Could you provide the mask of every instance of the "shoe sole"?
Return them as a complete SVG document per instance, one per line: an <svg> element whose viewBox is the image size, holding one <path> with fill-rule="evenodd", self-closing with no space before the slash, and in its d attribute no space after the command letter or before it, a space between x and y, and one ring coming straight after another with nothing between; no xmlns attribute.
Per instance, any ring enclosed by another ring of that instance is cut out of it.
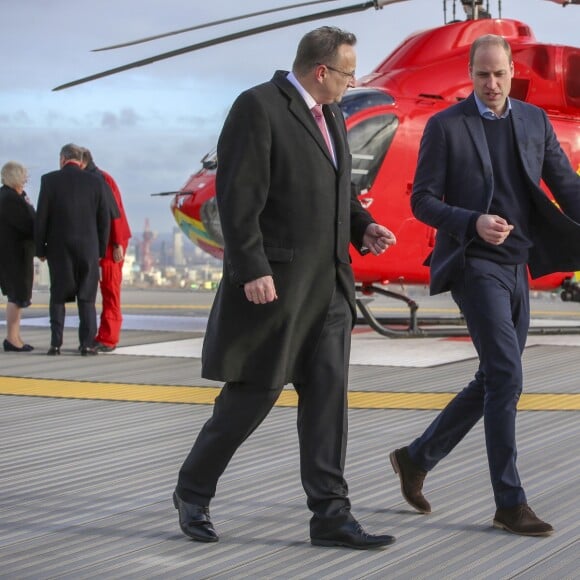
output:
<svg viewBox="0 0 580 580"><path fill-rule="evenodd" d="M175 492L173 495L173 503L175 508L178 512L179 525L181 530L183 534L195 541L206 543L214 543L219 541L219 537L211 538L202 538L194 536L187 532L181 525L181 520L179 516L179 510L177 498Z"/></svg>
<svg viewBox="0 0 580 580"><path fill-rule="evenodd" d="M412 502L406 494L403 483L400 467L397 460L394 450L389 456L390 462L395 473L399 477L401 493L406 502L417 511L422 514L430 514L432 510L425 510L421 508Z"/></svg>
<svg viewBox="0 0 580 580"><path fill-rule="evenodd" d="M386 547L394 543L395 540L389 542L371 546L358 546L343 542L331 540L311 539L311 544L315 546L330 547L344 547L352 549L364 550L375 549Z"/></svg>
<svg viewBox="0 0 580 580"><path fill-rule="evenodd" d="M500 529L516 535L535 537L548 536L553 534L554 530L550 530L545 532L526 532L516 531L510 528L505 524L494 519L492 524L493 528Z"/></svg>

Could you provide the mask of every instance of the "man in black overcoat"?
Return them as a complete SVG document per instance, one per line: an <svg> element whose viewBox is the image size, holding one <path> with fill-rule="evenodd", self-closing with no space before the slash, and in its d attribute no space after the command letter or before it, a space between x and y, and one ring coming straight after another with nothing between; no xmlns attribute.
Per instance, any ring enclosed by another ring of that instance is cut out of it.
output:
<svg viewBox="0 0 580 580"><path fill-rule="evenodd" d="M43 260L47 258L50 276L50 311L51 345L47 355L58 355L62 344L65 315L65 303L77 301L79 317L79 347L82 355L98 354L92 345L96 334L96 312L95 303L99 278L99 258L105 255L110 225L110 211L104 181L81 169L82 149L75 145L69 144L63 147L60 153L60 169L42 176L37 208L35 231L36 255Z"/></svg>
<svg viewBox="0 0 580 580"><path fill-rule="evenodd" d="M338 104L347 88L354 85L356 59L354 34L325 26L307 34L300 42L292 72L277 71L272 80L242 93L231 108L218 142L217 199L225 242L224 274L210 314L202 353L203 377L226 381L212 412L181 469L174 497L182 531L196 541L214 542L219 539L209 517L209 504L219 479L239 445L257 428L273 406L285 384L292 383L298 395L298 426L302 481L313 516L309 527L312 544L364 549L388 545L395 540L390 535L373 536L365 533L350 512L347 485L343 476L347 434L347 385L351 327L355 316L354 280L349 260L349 241L359 250L380 254L396 241L392 232L375 223L351 192L351 161L343 116ZM314 106L321 106L323 117L316 121ZM331 135L327 145L324 131Z"/></svg>

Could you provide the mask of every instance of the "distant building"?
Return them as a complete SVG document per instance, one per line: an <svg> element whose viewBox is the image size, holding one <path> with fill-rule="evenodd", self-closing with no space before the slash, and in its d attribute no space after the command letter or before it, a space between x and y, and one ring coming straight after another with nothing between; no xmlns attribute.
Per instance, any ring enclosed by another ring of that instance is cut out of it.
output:
<svg viewBox="0 0 580 580"><path fill-rule="evenodd" d="M184 254L184 237L182 232L177 226L173 230L173 266L184 266L186 262Z"/></svg>

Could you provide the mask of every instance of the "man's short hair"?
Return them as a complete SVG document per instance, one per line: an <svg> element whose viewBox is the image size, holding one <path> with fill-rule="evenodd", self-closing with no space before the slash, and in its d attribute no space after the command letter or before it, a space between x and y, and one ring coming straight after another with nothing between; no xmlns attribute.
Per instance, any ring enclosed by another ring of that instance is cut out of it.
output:
<svg viewBox="0 0 580 580"><path fill-rule="evenodd" d="M87 148L85 147L81 147L82 157L82 162L84 165L88 165L94 162L91 151Z"/></svg>
<svg viewBox="0 0 580 580"><path fill-rule="evenodd" d="M298 46L296 56L292 67L294 72L298 74L305 74L309 72L319 64L326 64L331 65L335 63L339 47L346 44L352 46L356 44L356 36L352 33L344 31L336 27L324 26L312 31L303 36Z"/></svg>
<svg viewBox="0 0 580 580"><path fill-rule="evenodd" d="M498 35L488 34L479 37L473 42L470 48L469 61L469 66L473 67L474 56L477 49L483 46L501 46L507 54L509 63L512 64L512 54L511 47L504 37Z"/></svg>
<svg viewBox="0 0 580 580"><path fill-rule="evenodd" d="M71 160L82 161L82 154L83 156L82 148L72 143L70 143L65 145L61 148L60 155L64 160Z"/></svg>

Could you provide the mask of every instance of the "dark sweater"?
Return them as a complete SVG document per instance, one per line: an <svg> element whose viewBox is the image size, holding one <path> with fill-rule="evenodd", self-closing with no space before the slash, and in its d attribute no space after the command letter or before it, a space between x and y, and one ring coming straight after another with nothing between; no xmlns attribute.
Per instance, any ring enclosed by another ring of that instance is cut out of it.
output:
<svg viewBox="0 0 580 580"><path fill-rule="evenodd" d="M487 213L501 216L514 228L503 244L496 246L486 243L477 234L466 250L466 256L484 258L501 264L522 264L528 262L528 251L531 246L529 234L530 200L520 159L516 147L511 114L505 118L496 120L482 119L493 169L494 189L490 208Z"/></svg>

